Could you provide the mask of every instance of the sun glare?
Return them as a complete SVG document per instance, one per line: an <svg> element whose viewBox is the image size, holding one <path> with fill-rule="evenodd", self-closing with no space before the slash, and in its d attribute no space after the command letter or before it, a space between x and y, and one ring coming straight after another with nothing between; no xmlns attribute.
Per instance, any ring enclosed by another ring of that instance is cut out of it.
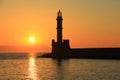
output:
<svg viewBox="0 0 120 80"><path fill-rule="evenodd" d="M31 43L35 42L35 38L34 37L30 37L29 40Z"/></svg>

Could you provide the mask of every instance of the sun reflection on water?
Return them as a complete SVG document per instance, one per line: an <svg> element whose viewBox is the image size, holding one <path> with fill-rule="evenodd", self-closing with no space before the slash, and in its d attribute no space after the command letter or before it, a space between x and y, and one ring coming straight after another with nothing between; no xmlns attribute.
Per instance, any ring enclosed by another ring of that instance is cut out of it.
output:
<svg viewBox="0 0 120 80"><path fill-rule="evenodd" d="M37 70L35 62L35 57L29 57L29 66L28 71L29 69L29 74L28 78L31 80L38 80Z"/></svg>

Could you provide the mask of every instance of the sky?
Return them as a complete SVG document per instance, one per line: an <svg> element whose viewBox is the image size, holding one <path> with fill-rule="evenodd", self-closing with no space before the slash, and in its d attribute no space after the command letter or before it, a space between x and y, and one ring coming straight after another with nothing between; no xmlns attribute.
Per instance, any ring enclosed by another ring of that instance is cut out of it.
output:
<svg viewBox="0 0 120 80"><path fill-rule="evenodd" d="M51 47L51 40L54 39L56 40L56 19L58 10L60 9L62 13L63 21L63 38L65 39L69 39L70 41L70 46L73 48L81 48L102 47L120 47L120 0L0 0L0 46L5 45L31 45L28 39L31 36L35 37L35 43L33 44L32 45L45 45Z"/></svg>

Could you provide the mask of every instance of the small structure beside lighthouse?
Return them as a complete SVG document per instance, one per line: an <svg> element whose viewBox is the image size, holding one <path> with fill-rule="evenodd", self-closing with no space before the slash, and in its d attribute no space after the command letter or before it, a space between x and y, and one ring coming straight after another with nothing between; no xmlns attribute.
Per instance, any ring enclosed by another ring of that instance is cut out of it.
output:
<svg viewBox="0 0 120 80"><path fill-rule="evenodd" d="M59 9L59 12L57 14L57 20L56 18L57 22L57 29L56 27L57 31L57 41L55 42L54 38L52 41L52 57L56 57L54 58L59 57L69 57L70 48L69 41L70 40L63 40L62 37L63 37L62 34L63 27L62 24L63 18L62 17L62 13Z"/></svg>

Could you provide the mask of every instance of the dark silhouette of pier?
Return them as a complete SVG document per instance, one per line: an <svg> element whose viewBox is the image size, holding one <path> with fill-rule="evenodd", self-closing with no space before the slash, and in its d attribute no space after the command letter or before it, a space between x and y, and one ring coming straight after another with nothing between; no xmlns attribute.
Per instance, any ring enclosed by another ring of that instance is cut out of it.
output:
<svg viewBox="0 0 120 80"><path fill-rule="evenodd" d="M57 40L56 42L53 38L52 43L52 49L51 53L45 54L41 56L37 56L40 57L44 57L55 58L59 59L60 58L85 58L100 59L120 59L120 48L70 48L69 41L68 39L64 40L62 38L63 34L62 36L62 28L63 30L62 23L62 19L63 21L62 14L62 13L59 9L59 12L57 14L57 20L56 18L57 22L57 29L56 27L57 31Z"/></svg>

